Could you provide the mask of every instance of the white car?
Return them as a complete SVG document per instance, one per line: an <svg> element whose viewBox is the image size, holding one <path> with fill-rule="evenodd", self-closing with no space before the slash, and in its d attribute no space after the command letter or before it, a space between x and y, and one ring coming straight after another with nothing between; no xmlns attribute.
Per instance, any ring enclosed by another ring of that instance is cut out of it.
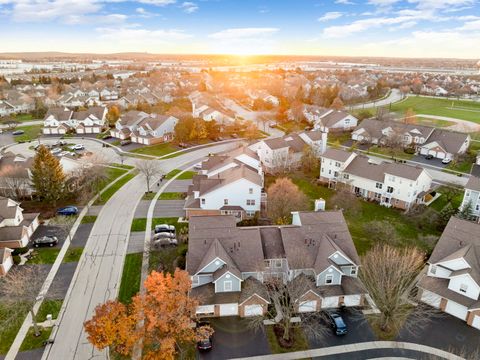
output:
<svg viewBox="0 0 480 360"><path fill-rule="evenodd" d="M81 150L85 149L85 146L82 144L77 144L70 147L73 150Z"/></svg>
<svg viewBox="0 0 480 360"><path fill-rule="evenodd" d="M177 246L178 244L177 239L165 237L161 238L154 239L154 245L157 246L163 247L170 246Z"/></svg>
<svg viewBox="0 0 480 360"><path fill-rule="evenodd" d="M194 165L194 169L197 170L201 170L202 168L202 163L198 163Z"/></svg>
<svg viewBox="0 0 480 360"><path fill-rule="evenodd" d="M61 153L62 151L62 149L60 148L55 148L51 150L51 152L53 155L57 155Z"/></svg>
<svg viewBox="0 0 480 360"><path fill-rule="evenodd" d="M442 161L443 164L448 164L453 160L449 158L448 158L444 158Z"/></svg>

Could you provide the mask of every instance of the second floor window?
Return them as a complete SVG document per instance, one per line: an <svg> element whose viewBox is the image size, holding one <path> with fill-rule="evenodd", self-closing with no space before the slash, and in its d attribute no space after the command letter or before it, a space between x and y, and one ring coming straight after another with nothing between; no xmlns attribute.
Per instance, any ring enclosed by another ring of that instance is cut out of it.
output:
<svg viewBox="0 0 480 360"><path fill-rule="evenodd" d="M460 292L465 293L467 292L468 286L465 284L461 284L460 287Z"/></svg>
<svg viewBox="0 0 480 360"><path fill-rule="evenodd" d="M376 183L376 188L381 189L382 189L383 185L382 183Z"/></svg>
<svg viewBox="0 0 480 360"><path fill-rule="evenodd" d="M225 281L224 284L224 291L232 291L232 281Z"/></svg>
<svg viewBox="0 0 480 360"><path fill-rule="evenodd" d="M224 205L228 205L228 199L224 199Z"/></svg>
<svg viewBox="0 0 480 360"><path fill-rule="evenodd" d="M205 200L203 197L201 200L201 204L204 205L205 205Z"/></svg>
<svg viewBox="0 0 480 360"><path fill-rule="evenodd" d="M249 206L254 206L255 204L255 200L253 199L247 199L246 201L246 205Z"/></svg>
<svg viewBox="0 0 480 360"><path fill-rule="evenodd" d="M349 179L349 174L345 174L343 175L344 179Z"/></svg>
<svg viewBox="0 0 480 360"><path fill-rule="evenodd" d="M326 274L325 280L325 284L332 284L333 282L333 275L328 274L327 276Z"/></svg>
<svg viewBox="0 0 480 360"><path fill-rule="evenodd" d="M389 193L393 193L393 189L394 191L393 187L389 186L387 188L387 192Z"/></svg>
<svg viewBox="0 0 480 360"><path fill-rule="evenodd" d="M253 188L249 188L249 194L253 194Z"/></svg>
<svg viewBox="0 0 480 360"><path fill-rule="evenodd" d="M342 166L341 165L340 162L335 162L335 166L338 167Z"/></svg>

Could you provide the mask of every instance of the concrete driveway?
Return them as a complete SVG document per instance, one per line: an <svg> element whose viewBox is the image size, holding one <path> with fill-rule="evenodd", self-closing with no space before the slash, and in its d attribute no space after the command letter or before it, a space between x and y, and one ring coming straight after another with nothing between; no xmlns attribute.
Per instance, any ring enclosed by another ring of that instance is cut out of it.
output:
<svg viewBox="0 0 480 360"><path fill-rule="evenodd" d="M400 334L396 340L401 341L417 343L430 346L454 353L468 359L480 359L480 330L474 328L469 326L463 321L447 314L444 313L431 319L432 320L417 332L413 334L404 330Z"/></svg>
<svg viewBox="0 0 480 360"><path fill-rule="evenodd" d="M258 355L265 355L271 353L265 333L261 330L255 331L251 329L247 326L247 321L238 317L225 317L213 319L210 322L215 330L213 338L213 349L207 352L198 353L198 358L205 360L219 360Z"/></svg>
<svg viewBox="0 0 480 360"><path fill-rule="evenodd" d="M376 338L370 326L361 311L353 309L346 309L343 311L339 312L343 318L347 326L347 334L340 336L335 335L331 327L323 321L320 321L319 326L323 328L322 334L320 338L315 338L312 336L308 336L310 348L328 347L370 341L375 341Z"/></svg>

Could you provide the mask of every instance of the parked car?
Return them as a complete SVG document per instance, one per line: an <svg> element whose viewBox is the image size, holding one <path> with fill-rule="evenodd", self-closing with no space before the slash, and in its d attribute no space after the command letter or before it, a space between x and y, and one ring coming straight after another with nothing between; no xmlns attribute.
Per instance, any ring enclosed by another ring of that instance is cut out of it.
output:
<svg viewBox="0 0 480 360"><path fill-rule="evenodd" d="M78 214L78 208L75 206L67 206L57 210L57 214L67 216L74 215Z"/></svg>
<svg viewBox="0 0 480 360"><path fill-rule="evenodd" d="M156 234L164 232L175 234L176 230L175 231L175 226L166 224L162 224L160 225L156 225L154 229L154 233Z"/></svg>
<svg viewBox="0 0 480 360"><path fill-rule="evenodd" d="M39 238L33 240L33 246L37 247L42 246L48 246L52 247L58 244L58 238L54 236L43 236Z"/></svg>
<svg viewBox="0 0 480 360"><path fill-rule="evenodd" d="M194 167L195 170L201 170L202 168L202 163L197 163L199 164L195 164Z"/></svg>
<svg viewBox="0 0 480 360"><path fill-rule="evenodd" d="M327 312L327 314L330 324L336 335L345 335L347 332L347 327L341 315L335 312Z"/></svg>
<svg viewBox="0 0 480 360"><path fill-rule="evenodd" d="M449 158L448 158L444 158L442 161L443 164L448 164L453 160Z"/></svg>
<svg viewBox="0 0 480 360"><path fill-rule="evenodd" d="M60 140L56 142L55 145L58 146L63 146L67 145L67 142L63 140Z"/></svg>
<svg viewBox="0 0 480 360"><path fill-rule="evenodd" d="M51 153L54 155L60 154L63 150L60 148L55 148L51 150Z"/></svg>
<svg viewBox="0 0 480 360"><path fill-rule="evenodd" d="M70 147L71 149L76 151L79 150L84 150L85 148L86 147L82 144L77 144L73 145Z"/></svg>
<svg viewBox="0 0 480 360"><path fill-rule="evenodd" d="M61 157L68 155L70 155L74 154L68 151L62 151L62 152L57 155Z"/></svg>
<svg viewBox="0 0 480 360"><path fill-rule="evenodd" d="M211 334L209 337L198 341L197 344L197 349L200 351L204 351L211 350L213 347L213 337ZM197 328L204 326L210 326L210 323L206 321L203 321L196 324Z"/></svg>
<svg viewBox="0 0 480 360"><path fill-rule="evenodd" d="M434 156L430 154L429 154L425 156L425 159L430 160L434 158Z"/></svg>
<svg viewBox="0 0 480 360"><path fill-rule="evenodd" d="M132 143L131 140L122 140L120 143L121 146L125 146L130 144Z"/></svg>
<svg viewBox="0 0 480 360"><path fill-rule="evenodd" d="M157 246L162 247L173 246L177 246L178 244L178 243L177 239L173 238L166 237L163 237L159 238L154 238L154 245Z"/></svg>
<svg viewBox="0 0 480 360"><path fill-rule="evenodd" d="M15 131L14 132L13 130L12 135L17 136L15 135L20 135L24 134L24 131L22 130L17 130Z"/></svg>
<svg viewBox="0 0 480 360"><path fill-rule="evenodd" d="M164 238L175 239L176 236L175 233L169 232L162 232L158 233L155 233L154 235L154 239L159 239Z"/></svg>

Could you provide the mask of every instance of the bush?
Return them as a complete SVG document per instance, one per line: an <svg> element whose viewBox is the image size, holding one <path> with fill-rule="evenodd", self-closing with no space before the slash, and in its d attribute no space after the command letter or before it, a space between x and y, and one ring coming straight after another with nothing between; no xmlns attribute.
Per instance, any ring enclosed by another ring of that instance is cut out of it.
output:
<svg viewBox="0 0 480 360"><path fill-rule="evenodd" d="M13 256L18 255L24 254L29 251L29 248L27 247L22 247L20 248L16 248L12 253Z"/></svg>
<svg viewBox="0 0 480 360"><path fill-rule="evenodd" d="M415 154L415 149L413 148L405 148L404 151L406 154L413 154L411 155Z"/></svg>
<svg viewBox="0 0 480 360"><path fill-rule="evenodd" d="M13 261L15 265L16 265L20 264L21 260L21 259L19 255L13 255L12 258L13 256Z"/></svg>

